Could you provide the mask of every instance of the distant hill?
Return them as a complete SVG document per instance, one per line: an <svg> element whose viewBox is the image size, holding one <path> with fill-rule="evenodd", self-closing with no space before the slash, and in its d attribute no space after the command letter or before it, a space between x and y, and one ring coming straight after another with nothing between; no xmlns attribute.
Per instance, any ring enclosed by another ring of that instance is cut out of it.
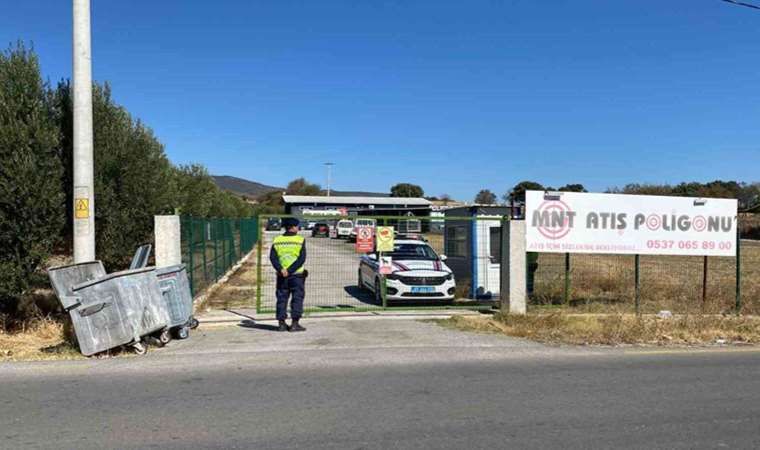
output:
<svg viewBox="0 0 760 450"><path fill-rule="evenodd" d="M283 191L285 188L271 186L256 182L250 181L245 179L229 176L214 176L212 177L219 188L251 199L255 199L270 192L277 191Z"/></svg>
<svg viewBox="0 0 760 450"><path fill-rule="evenodd" d="M286 188L272 186L232 176L218 176L214 175L212 177L219 188L251 199L255 199L274 191L284 191ZM331 195L340 197L353 196L389 197L389 193L380 193L361 191L336 191L332 190Z"/></svg>

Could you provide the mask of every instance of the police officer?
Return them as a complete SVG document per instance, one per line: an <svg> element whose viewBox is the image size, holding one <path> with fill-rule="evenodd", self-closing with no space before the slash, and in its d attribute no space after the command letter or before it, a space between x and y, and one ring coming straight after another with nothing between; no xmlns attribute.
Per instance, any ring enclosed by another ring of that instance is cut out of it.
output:
<svg viewBox="0 0 760 450"><path fill-rule="evenodd" d="M279 322L278 331L290 331L294 332L305 331L304 327L298 324L303 312L303 305L305 293L305 280L308 273L304 268L306 257L305 237L298 235L299 219L287 218L282 221L286 233L275 238L270 253L270 262L277 273L276 292L276 316ZM291 295L291 316L292 322L289 328L286 323L288 299Z"/></svg>

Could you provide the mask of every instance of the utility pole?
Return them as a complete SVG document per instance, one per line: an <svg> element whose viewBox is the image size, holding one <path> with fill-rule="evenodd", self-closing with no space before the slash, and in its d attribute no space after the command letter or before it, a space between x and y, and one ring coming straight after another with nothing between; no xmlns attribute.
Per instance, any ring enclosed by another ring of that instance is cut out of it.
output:
<svg viewBox="0 0 760 450"><path fill-rule="evenodd" d="M95 260L94 188L93 139L91 46L90 0L73 0L73 194L74 263L90 261Z"/></svg>
<svg viewBox="0 0 760 450"><path fill-rule="evenodd" d="M333 165L334 167L334 163L330 162L325 162L327 163L324 163L327 169L327 186L326 193L328 197L330 196L331 192L331 170Z"/></svg>

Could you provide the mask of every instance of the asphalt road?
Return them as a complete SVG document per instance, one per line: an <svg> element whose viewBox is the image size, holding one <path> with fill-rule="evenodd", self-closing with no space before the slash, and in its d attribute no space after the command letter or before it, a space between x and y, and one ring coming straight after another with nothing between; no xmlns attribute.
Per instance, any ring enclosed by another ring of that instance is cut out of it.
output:
<svg viewBox="0 0 760 450"><path fill-rule="evenodd" d="M0 371L0 448L193 448L320 449L611 448L760 448L760 353L755 351L659 352L545 347L499 336L462 333L408 320L362 321L309 321L307 333L279 334L269 331L269 325L245 323L240 326L204 331L192 339L143 357L49 363L2 364Z"/></svg>

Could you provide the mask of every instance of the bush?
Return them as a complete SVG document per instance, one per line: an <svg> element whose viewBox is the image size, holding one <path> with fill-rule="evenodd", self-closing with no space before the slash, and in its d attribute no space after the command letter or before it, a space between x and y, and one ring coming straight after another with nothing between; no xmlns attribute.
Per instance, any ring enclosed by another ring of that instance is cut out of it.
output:
<svg viewBox="0 0 760 450"><path fill-rule="evenodd" d="M20 297L29 287L31 276L59 242L65 216L62 183L63 170L59 154L59 132L55 121L48 87L41 79L37 57L20 43L0 55L0 249L0 310L13 313Z"/></svg>

